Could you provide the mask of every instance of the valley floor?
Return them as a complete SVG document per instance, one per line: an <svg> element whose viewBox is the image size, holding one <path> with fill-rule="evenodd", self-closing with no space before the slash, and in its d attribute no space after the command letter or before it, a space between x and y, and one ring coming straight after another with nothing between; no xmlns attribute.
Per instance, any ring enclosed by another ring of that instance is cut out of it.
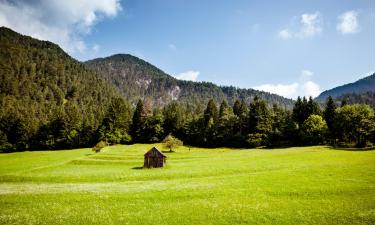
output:
<svg viewBox="0 0 375 225"><path fill-rule="evenodd" d="M137 144L126 146L122 145L107 147L100 153L95 154L89 149L58 151L46 151L0 154L0 224L375 224L375 151L351 151L335 150L323 146L265 150L233 150L224 148L207 149L181 147L174 153L167 153L167 167L160 169L141 169L143 162L143 154L154 145Z"/></svg>

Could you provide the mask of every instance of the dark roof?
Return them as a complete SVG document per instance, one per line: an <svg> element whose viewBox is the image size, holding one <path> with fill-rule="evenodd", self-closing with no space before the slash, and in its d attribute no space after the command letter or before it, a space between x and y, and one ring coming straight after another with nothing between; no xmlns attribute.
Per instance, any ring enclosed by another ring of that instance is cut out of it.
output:
<svg viewBox="0 0 375 225"><path fill-rule="evenodd" d="M154 147L152 148L147 152L143 155L146 156L151 157L155 157L159 156L160 157L166 157L164 158L168 157L161 152L155 147Z"/></svg>

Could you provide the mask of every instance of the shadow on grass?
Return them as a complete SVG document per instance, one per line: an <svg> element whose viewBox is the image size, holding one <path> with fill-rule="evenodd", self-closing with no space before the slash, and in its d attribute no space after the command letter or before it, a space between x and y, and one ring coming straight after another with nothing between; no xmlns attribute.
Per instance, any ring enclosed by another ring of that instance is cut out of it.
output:
<svg viewBox="0 0 375 225"><path fill-rule="evenodd" d="M143 166L139 166L141 167L134 167L131 169L135 170L139 170L143 169Z"/></svg>
<svg viewBox="0 0 375 225"><path fill-rule="evenodd" d="M328 146L328 148L330 148L332 150L350 151L370 151L375 150L375 147L360 148L346 147L338 147Z"/></svg>
<svg viewBox="0 0 375 225"><path fill-rule="evenodd" d="M171 151L167 150L169 151L165 150L161 152L164 153L175 153L175 151Z"/></svg>

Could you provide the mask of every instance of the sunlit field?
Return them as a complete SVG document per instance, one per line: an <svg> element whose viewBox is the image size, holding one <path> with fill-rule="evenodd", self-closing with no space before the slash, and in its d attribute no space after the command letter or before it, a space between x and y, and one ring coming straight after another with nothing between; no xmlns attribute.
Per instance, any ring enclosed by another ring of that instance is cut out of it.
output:
<svg viewBox="0 0 375 225"><path fill-rule="evenodd" d="M235 150L223 148L209 149L181 147L173 153L164 153L168 157L166 167L157 169L143 169L143 154L154 145L137 144L128 146L121 145L104 148L102 152L95 154L89 149L58 151L46 151L0 154L0 224L375 224L375 151L353 151L335 150L328 147L301 147L267 150ZM155 145L162 149L161 145Z"/></svg>

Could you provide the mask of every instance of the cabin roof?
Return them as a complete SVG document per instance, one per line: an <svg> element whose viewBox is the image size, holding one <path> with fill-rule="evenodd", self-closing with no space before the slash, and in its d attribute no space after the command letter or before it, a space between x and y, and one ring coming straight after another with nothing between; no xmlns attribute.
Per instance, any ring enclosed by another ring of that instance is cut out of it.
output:
<svg viewBox="0 0 375 225"><path fill-rule="evenodd" d="M159 156L164 158L168 157L161 152L155 147L154 147L152 148L147 152L144 155L144 156L151 157Z"/></svg>

